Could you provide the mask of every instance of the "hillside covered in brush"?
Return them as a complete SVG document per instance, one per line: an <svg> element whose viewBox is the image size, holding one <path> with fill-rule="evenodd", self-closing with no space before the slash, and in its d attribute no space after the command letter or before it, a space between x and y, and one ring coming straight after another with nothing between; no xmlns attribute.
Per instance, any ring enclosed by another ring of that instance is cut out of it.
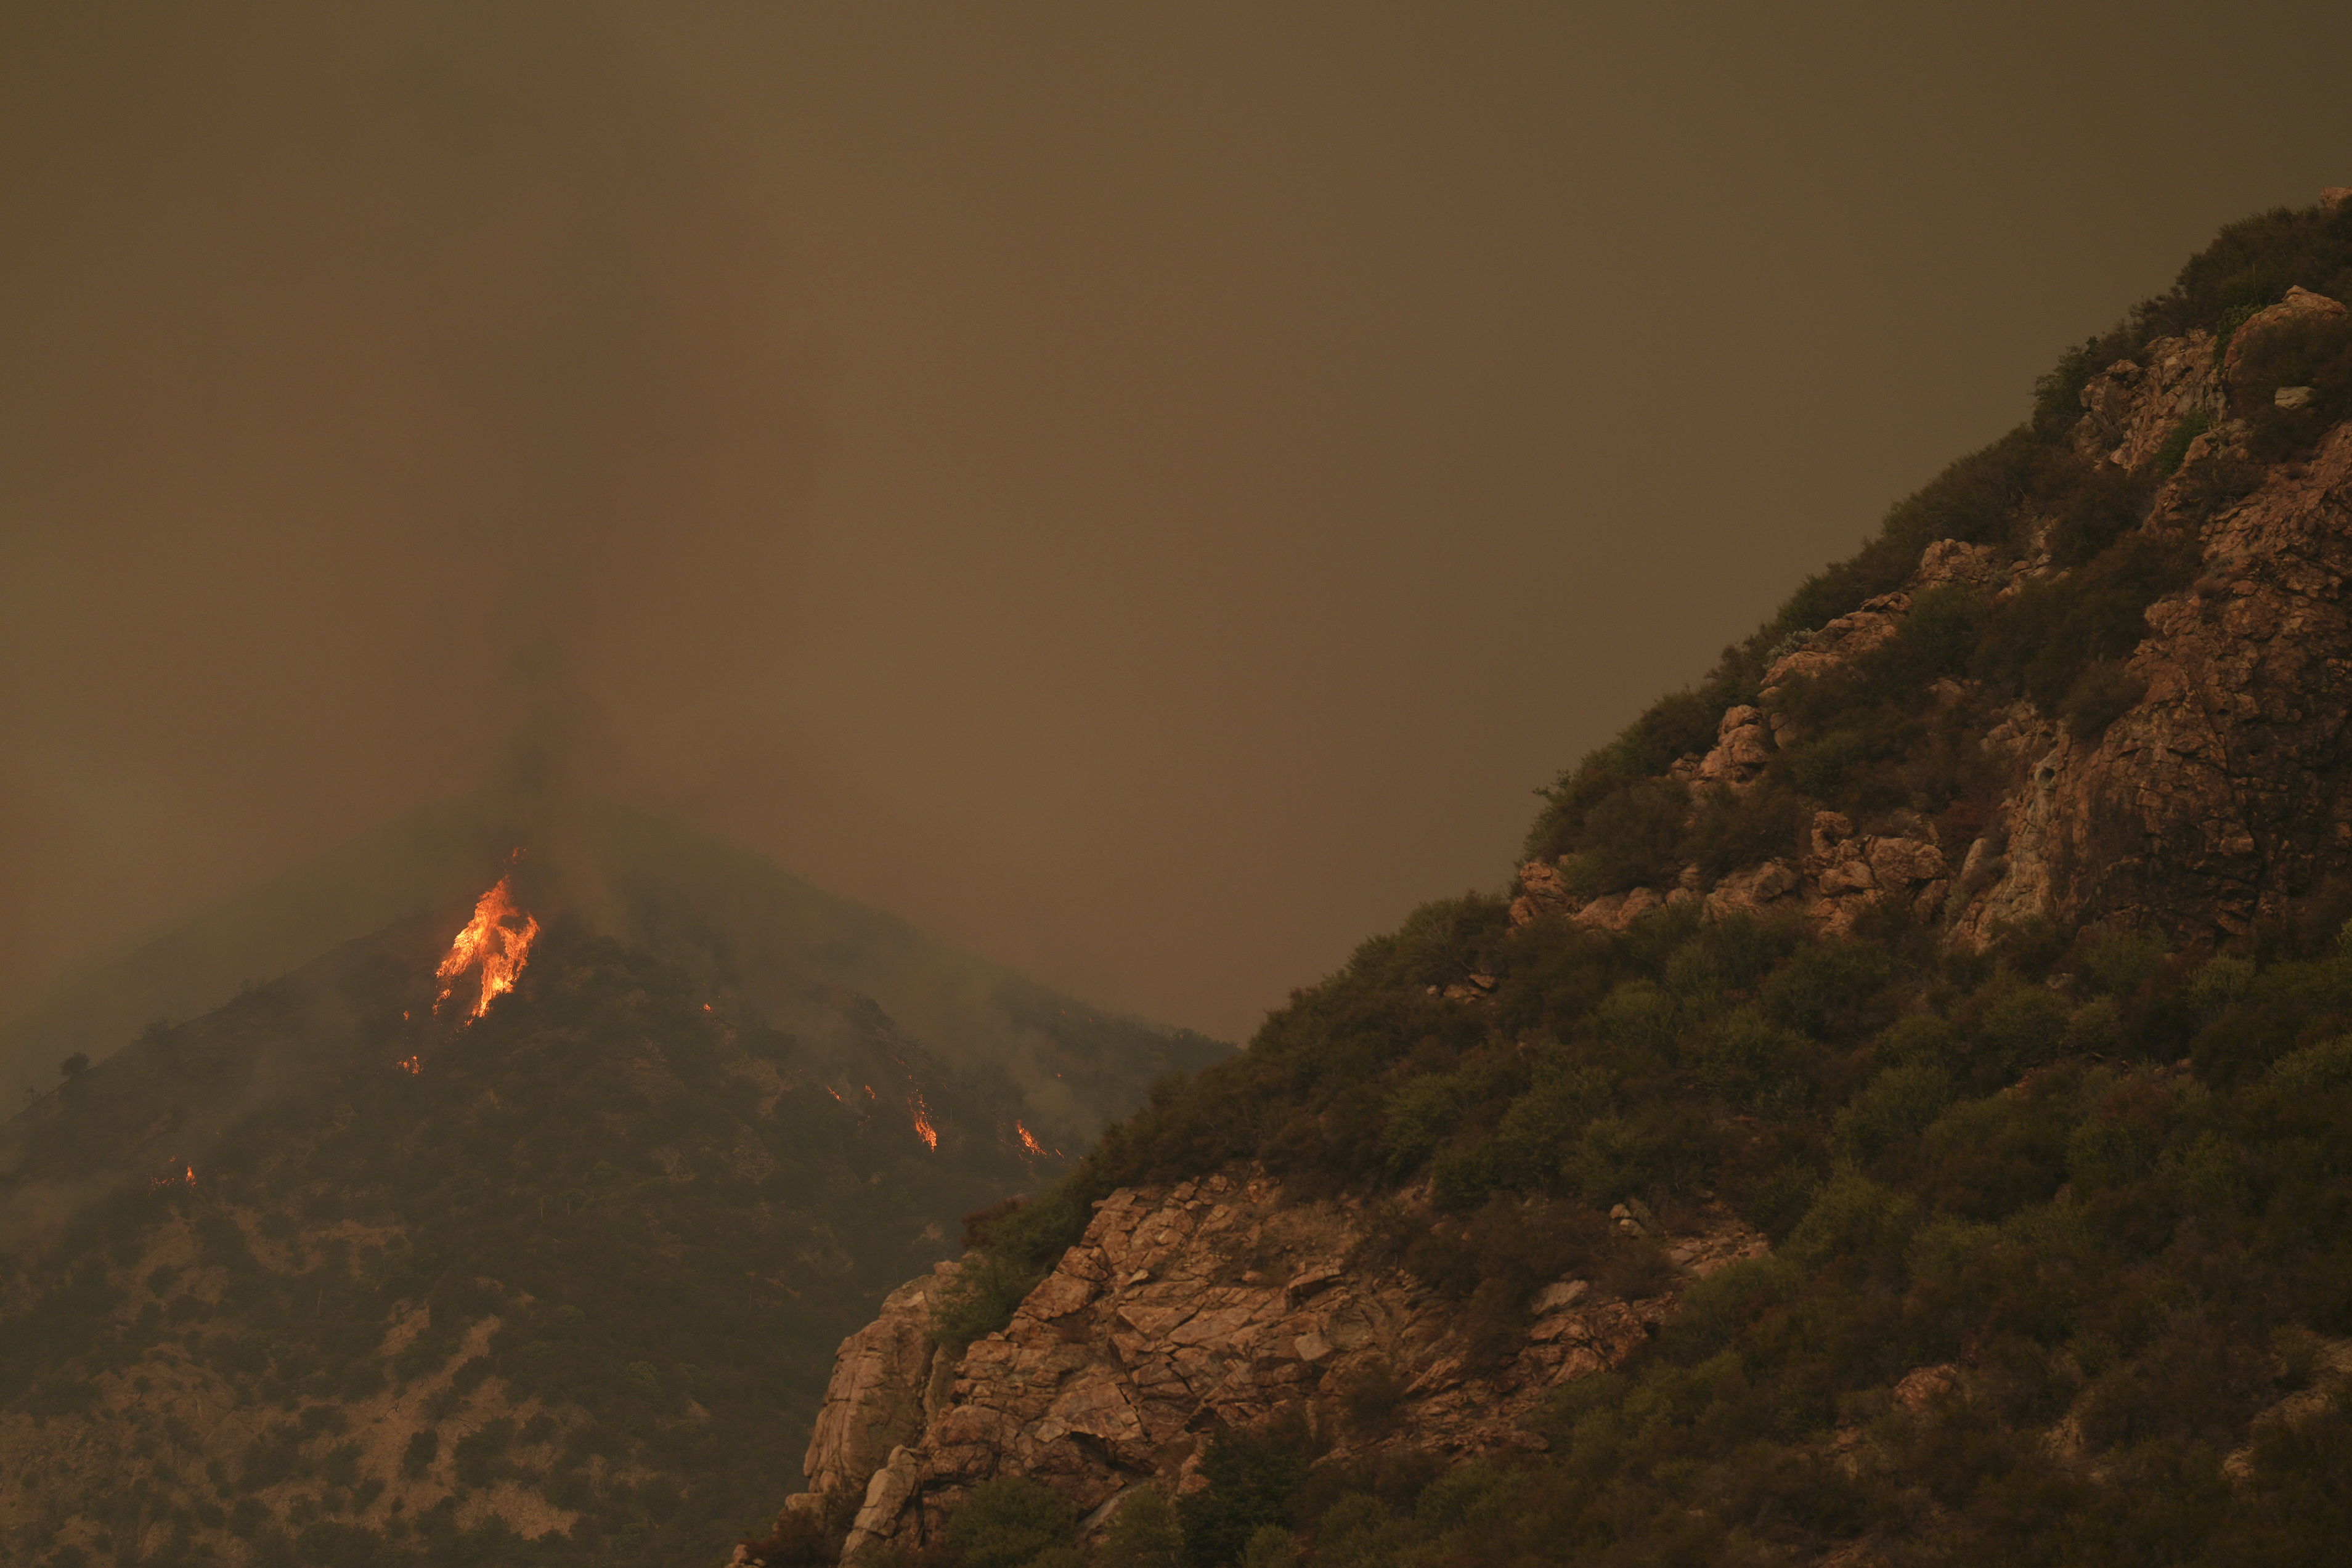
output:
<svg viewBox="0 0 2352 1568"><path fill-rule="evenodd" d="M1052 1178L1073 1129L1071 1099L1039 1106L1003 1063L948 1061L863 994L786 976L677 930L694 912L673 904L638 921L668 925L667 957L607 935L525 872L502 880L476 907L406 922L350 944L186 1024L157 1026L98 1064L70 1061L65 1083L0 1128L0 1559L38 1564L638 1563L698 1560L764 1511L774 1475L803 1441L834 1346L897 1281L952 1251L958 1216ZM1087 1096L1129 1093L1204 1048L1032 988L1016 998Z"/></svg>
<svg viewBox="0 0 2352 1568"><path fill-rule="evenodd" d="M901 1425L862 1447L819 1435L803 1494L739 1563L895 1562L929 1568L1437 1563L2263 1563L2336 1562L2352 1527L2352 192L2232 225L2156 298L2042 379L2029 420L1895 507L1861 553L1813 577L1696 687L1664 699L1549 789L1512 890L1432 904L1272 1016L1245 1053L1161 1088L1052 1192L981 1221L960 1271L876 1324L924 1323L952 1371L900 1355L939 1395L905 1410L837 1383L830 1400Z"/></svg>

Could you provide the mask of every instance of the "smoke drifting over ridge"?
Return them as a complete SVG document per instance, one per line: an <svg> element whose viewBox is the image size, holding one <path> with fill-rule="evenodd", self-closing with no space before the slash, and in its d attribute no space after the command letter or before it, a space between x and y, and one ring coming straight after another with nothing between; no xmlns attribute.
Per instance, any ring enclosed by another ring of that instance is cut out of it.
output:
<svg viewBox="0 0 2352 1568"><path fill-rule="evenodd" d="M15 40L10 182L48 240L11 256L10 501L26 561L7 607L22 655L9 697L35 732L7 773L7 814L47 831L12 840L11 886L49 885L43 906L11 902L5 937L28 970L74 955L39 949L51 922L88 944L95 903L156 898L144 919L179 914L189 896L232 889L436 796L559 765L615 794L641 787L598 696L619 665L679 686L728 657L727 622L779 607L748 601L740 584L780 580L808 429L778 288L778 238L742 203L728 142L590 9L387 7L365 24L304 6L143 13L137 27L100 27L60 12ZM51 856L80 862L82 874L60 888Z"/></svg>
<svg viewBox="0 0 2352 1568"><path fill-rule="evenodd" d="M1192 6L1160 16L1045 5L910 17L712 5L295 6L15 6L0 21L0 1019L91 957L429 802L509 777L530 748L573 787L680 816L950 940L1107 1003L1232 1035L1418 899L1499 881L1539 784L1757 620L1808 569L1849 548L1887 502L2019 415L2030 379L2230 218L2347 177L2330 71L2352 25L2331 10L2214 37L2148 12L1979 11L1967 29L1853 10L1589 19L1553 7Z"/></svg>

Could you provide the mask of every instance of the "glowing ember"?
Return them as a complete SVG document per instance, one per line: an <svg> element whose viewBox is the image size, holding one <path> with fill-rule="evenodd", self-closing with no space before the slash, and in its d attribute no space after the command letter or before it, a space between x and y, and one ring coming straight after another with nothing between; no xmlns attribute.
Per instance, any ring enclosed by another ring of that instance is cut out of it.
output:
<svg viewBox="0 0 2352 1568"><path fill-rule="evenodd" d="M1014 1123L1016 1132L1023 1145L1029 1154L1040 1156L1045 1156L1049 1152L1021 1122Z"/></svg>
<svg viewBox="0 0 2352 1568"><path fill-rule="evenodd" d="M395 1062L396 1067L413 1076L421 1074L421 1061L419 1057L413 1055Z"/></svg>
<svg viewBox="0 0 2352 1568"><path fill-rule="evenodd" d="M537 920L517 907L510 890L511 869L478 901L471 921L457 936L436 973L445 985L435 1004L436 1012L452 997L457 978L471 969L479 969L479 995L467 1014L467 1022L483 1016L493 998L514 988L540 928Z"/></svg>
<svg viewBox="0 0 2352 1568"><path fill-rule="evenodd" d="M928 1113L928 1107L919 1092L909 1098L909 1108L916 1132L929 1148L936 1149L939 1138Z"/></svg>
<svg viewBox="0 0 2352 1568"><path fill-rule="evenodd" d="M183 1175L175 1176L168 1175L151 1179L150 1186L151 1192L163 1189L177 1185L184 1185L192 1188L195 1183L192 1164L184 1166Z"/></svg>

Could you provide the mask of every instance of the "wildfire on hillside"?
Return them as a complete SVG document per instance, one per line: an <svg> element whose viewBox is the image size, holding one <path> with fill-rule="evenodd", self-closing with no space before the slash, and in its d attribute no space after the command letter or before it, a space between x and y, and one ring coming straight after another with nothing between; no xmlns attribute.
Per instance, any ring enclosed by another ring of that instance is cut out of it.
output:
<svg viewBox="0 0 2352 1568"><path fill-rule="evenodd" d="M1059 1150L1047 1150L1024 1124L1016 1120L1014 1124L1014 1129L1025 1151L1031 1155L1041 1157L1058 1156Z"/></svg>
<svg viewBox="0 0 2352 1568"><path fill-rule="evenodd" d="M908 1104L916 1132L928 1147L936 1150L938 1144L938 1134L929 1114L928 1108L920 1093L911 1094Z"/></svg>
<svg viewBox="0 0 2352 1568"><path fill-rule="evenodd" d="M413 1076L421 1075L421 1059L415 1054L397 1061L394 1066Z"/></svg>
<svg viewBox="0 0 2352 1568"><path fill-rule="evenodd" d="M434 1007L436 1014L455 991L457 979L470 970L479 970L479 994L466 1014L467 1023L483 1016L493 998L513 989L541 928L536 919L518 907L511 892L512 860L508 872L478 899L470 922L458 935L435 973L445 983Z"/></svg>
<svg viewBox="0 0 2352 1568"><path fill-rule="evenodd" d="M150 1192L160 1190L177 1185L184 1185L193 1189L195 1182L192 1163L184 1166L184 1173L177 1175L167 1175L151 1179Z"/></svg>

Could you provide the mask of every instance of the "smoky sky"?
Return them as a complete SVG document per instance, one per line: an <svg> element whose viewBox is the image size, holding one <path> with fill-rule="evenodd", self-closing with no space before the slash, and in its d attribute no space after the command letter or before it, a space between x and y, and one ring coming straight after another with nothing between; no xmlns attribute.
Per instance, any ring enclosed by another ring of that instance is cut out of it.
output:
<svg viewBox="0 0 2352 1568"><path fill-rule="evenodd" d="M423 803L500 779L524 742L552 747L583 786L673 815L1093 1001L1233 1036L1422 899L1502 883L1541 784L1759 622L1805 572L1853 547L1888 503L2021 416L2035 373L2168 278L2221 222L2352 181L2340 78L2352 22L2329 7L1979 6L277 5L14 5L0 28L0 1015L102 955Z"/></svg>

